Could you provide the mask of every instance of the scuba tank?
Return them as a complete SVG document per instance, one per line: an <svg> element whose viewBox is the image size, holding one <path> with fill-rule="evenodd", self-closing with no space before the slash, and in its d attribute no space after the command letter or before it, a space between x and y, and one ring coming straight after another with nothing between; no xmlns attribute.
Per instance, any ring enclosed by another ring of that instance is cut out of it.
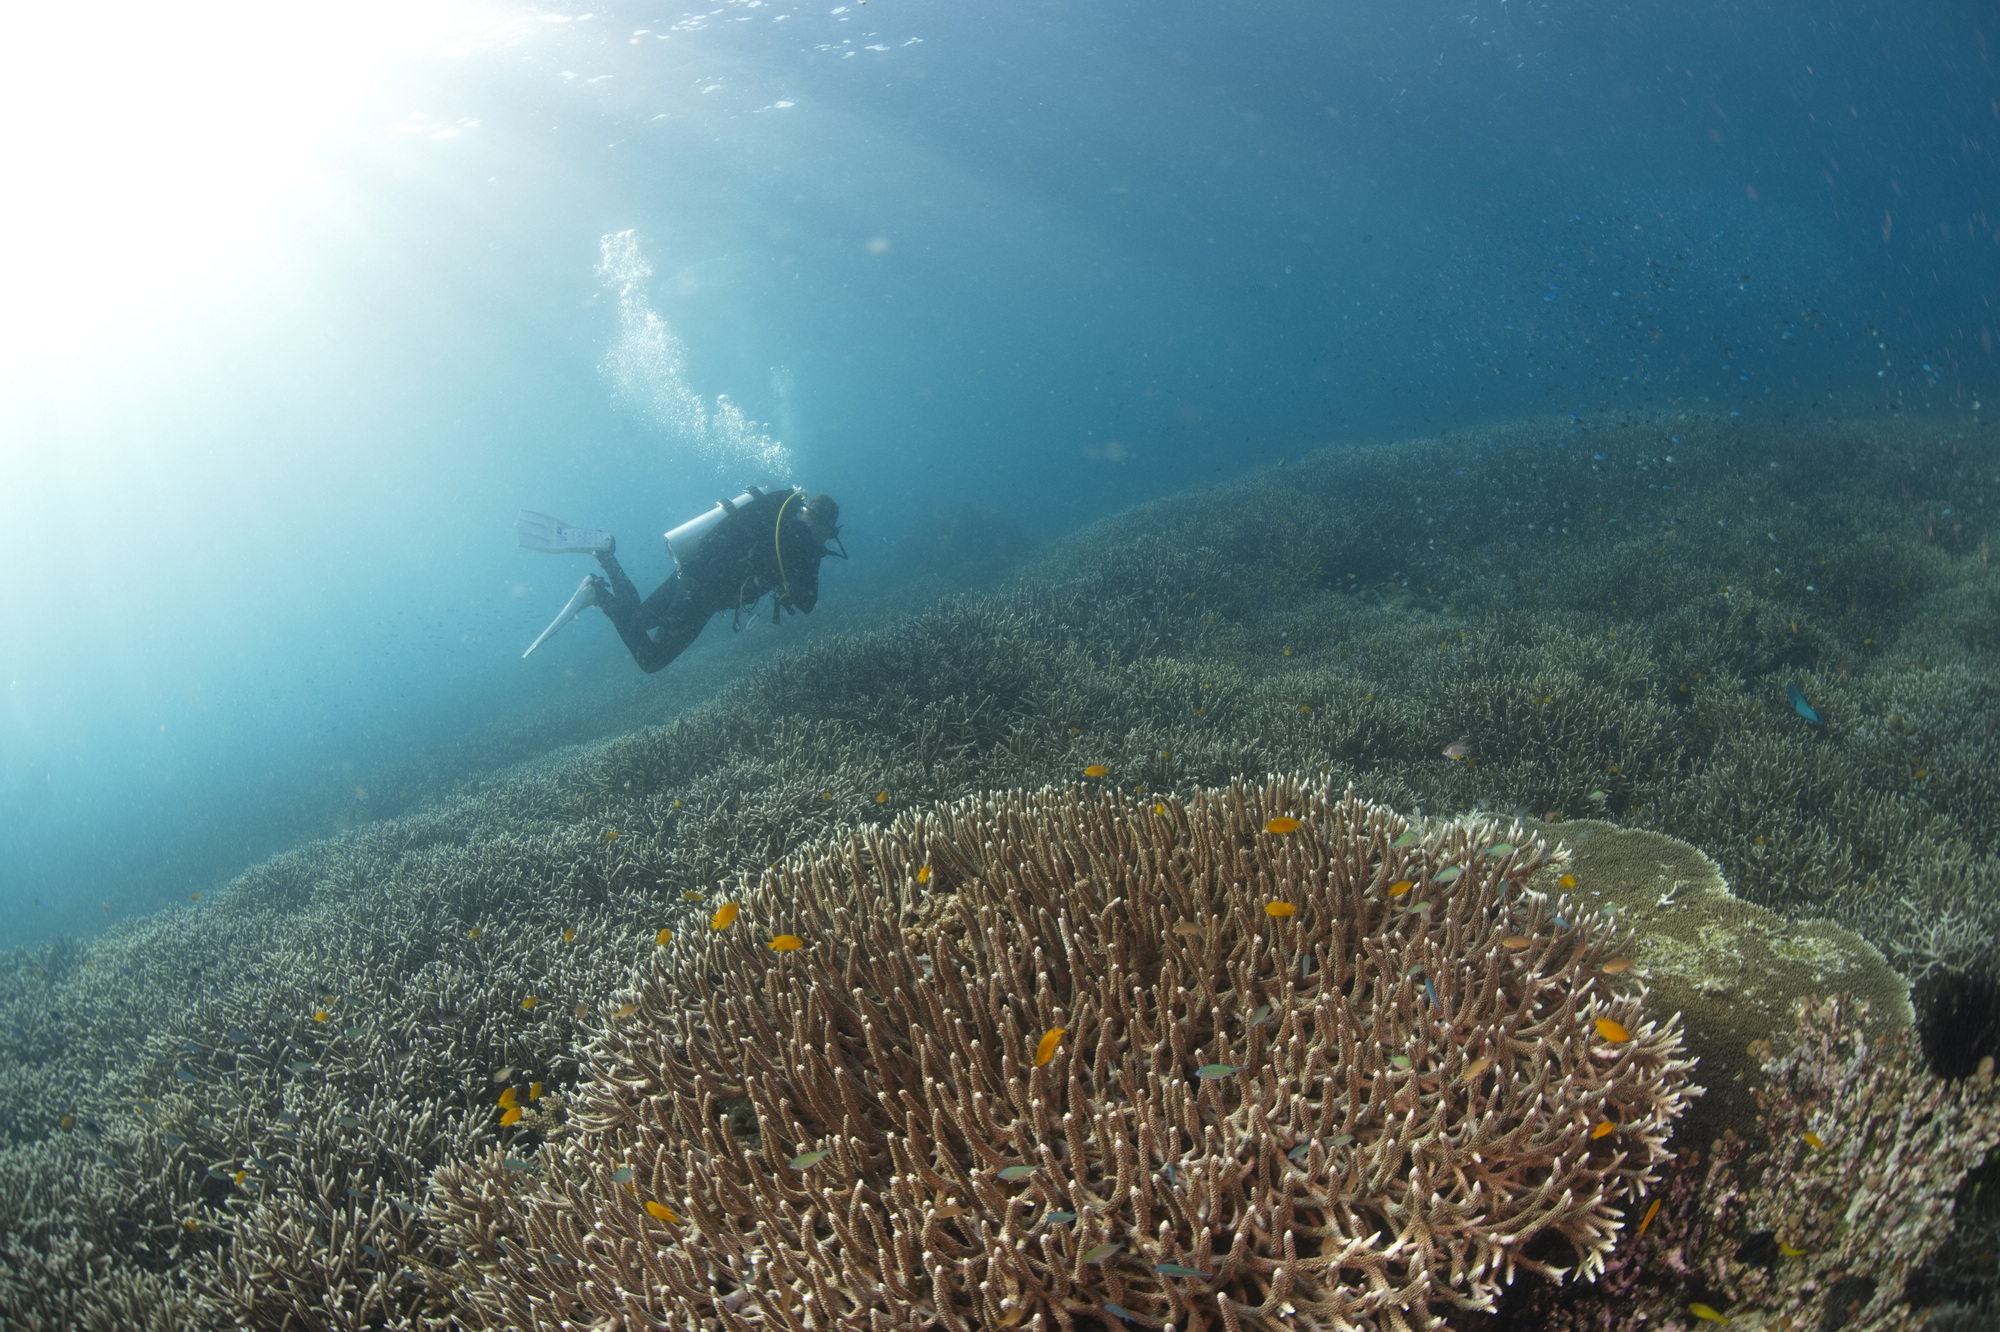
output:
<svg viewBox="0 0 2000 1332"><path fill-rule="evenodd" d="M765 492L754 485L732 500L720 500L716 506L665 533L663 538L669 554L679 568L685 569L688 561L698 550L709 535L719 528L725 519L742 507L763 497Z"/></svg>

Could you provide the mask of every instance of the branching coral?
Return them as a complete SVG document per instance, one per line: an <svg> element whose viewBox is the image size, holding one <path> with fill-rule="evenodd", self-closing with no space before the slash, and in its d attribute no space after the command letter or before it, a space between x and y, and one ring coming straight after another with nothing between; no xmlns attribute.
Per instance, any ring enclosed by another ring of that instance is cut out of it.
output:
<svg viewBox="0 0 2000 1332"><path fill-rule="evenodd" d="M452 1276L465 1318L485 1327L943 1328L1238 1327L1278 1314L1305 1328L1436 1326L1448 1310L1485 1308L1518 1269L1554 1273L1531 1242L1561 1235L1584 1275L1596 1272L1620 1228L1621 1206L1648 1185L1688 1090L1676 1024L1645 1019L1638 984L1603 971L1621 941L1614 920L1524 887L1547 854L1519 830L1457 822L1420 837L1391 811L1292 778L1169 799L1136 800L1079 789L972 799L801 855L762 877L737 921L677 953L640 988L632 1013L601 1036L569 1137L548 1145L532 1173L501 1151L477 1167L439 1171L435 1210L466 1258ZM767 946L780 933L806 941L790 952Z"/></svg>

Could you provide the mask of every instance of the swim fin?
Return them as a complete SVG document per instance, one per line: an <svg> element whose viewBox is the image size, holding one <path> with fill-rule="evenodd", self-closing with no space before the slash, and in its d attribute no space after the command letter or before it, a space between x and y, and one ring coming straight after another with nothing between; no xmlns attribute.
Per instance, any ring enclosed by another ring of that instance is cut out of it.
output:
<svg viewBox="0 0 2000 1332"><path fill-rule="evenodd" d="M522 547L546 553L595 553L612 551L616 546L612 535L602 530L572 526L552 516L522 509L518 514L516 522L517 540Z"/></svg>
<svg viewBox="0 0 2000 1332"><path fill-rule="evenodd" d="M597 604L597 579L593 574L585 578L563 609L522 655L524 659L580 614L582 610Z"/></svg>

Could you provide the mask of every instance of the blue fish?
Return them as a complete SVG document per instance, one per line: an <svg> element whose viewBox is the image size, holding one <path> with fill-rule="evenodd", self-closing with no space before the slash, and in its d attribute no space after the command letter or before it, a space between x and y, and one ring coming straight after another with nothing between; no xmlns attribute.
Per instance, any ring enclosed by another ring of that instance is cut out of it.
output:
<svg viewBox="0 0 2000 1332"><path fill-rule="evenodd" d="M1788 681L1786 688L1790 704L1795 713L1809 725L1817 727L1824 725L1820 715L1809 702L1798 684L1794 681Z"/></svg>

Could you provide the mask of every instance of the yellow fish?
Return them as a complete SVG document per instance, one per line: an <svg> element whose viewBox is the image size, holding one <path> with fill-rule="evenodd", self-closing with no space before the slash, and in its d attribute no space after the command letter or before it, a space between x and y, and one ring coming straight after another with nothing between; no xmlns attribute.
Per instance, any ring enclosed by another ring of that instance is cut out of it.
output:
<svg viewBox="0 0 2000 1332"><path fill-rule="evenodd" d="M1464 1080L1473 1080L1493 1064L1493 1059L1485 1055L1472 1061L1466 1068L1463 1075Z"/></svg>
<svg viewBox="0 0 2000 1332"><path fill-rule="evenodd" d="M1699 1319L1727 1323L1731 1321L1728 1316L1703 1303L1696 1302L1688 1306L1689 1312Z"/></svg>
<svg viewBox="0 0 2000 1332"><path fill-rule="evenodd" d="M1041 1039L1037 1048L1034 1062L1036 1066L1044 1066L1052 1060L1061 1038L1067 1029L1055 1028L1047 1031Z"/></svg>
<svg viewBox="0 0 2000 1332"><path fill-rule="evenodd" d="M1559 880L1559 887L1566 889L1572 889L1577 887L1578 882L1574 874L1565 873Z"/></svg>
<svg viewBox="0 0 2000 1332"><path fill-rule="evenodd" d="M608 830L602 835L602 840L607 843L618 839L619 835L618 830Z"/></svg>
<svg viewBox="0 0 2000 1332"><path fill-rule="evenodd" d="M932 873L930 865L920 866L916 873L916 881L920 884L926 883L930 880Z"/></svg>
<svg viewBox="0 0 2000 1332"><path fill-rule="evenodd" d="M1824 1141L1819 1135L1807 1130L1803 1135L1803 1140L1809 1148L1815 1151L1823 1150L1825 1145Z"/></svg>
<svg viewBox="0 0 2000 1332"><path fill-rule="evenodd" d="M1295 913L1296 907L1289 902L1273 901L1265 904L1263 909L1266 915L1274 919L1287 917Z"/></svg>
<svg viewBox="0 0 2000 1332"><path fill-rule="evenodd" d="M1614 957L1603 962L1600 968L1605 974L1616 975L1629 970L1632 965L1631 960L1621 957Z"/></svg>
<svg viewBox="0 0 2000 1332"><path fill-rule="evenodd" d="M196 892L189 895L191 901L200 901L202 897L202 893Z"/></svg>
<svg viewBox="0 0 2000 1332"><path fill-rule="evenodd" d="M330 1020L330 1015L326 1010L322 1009L317 1011L312 1015L315 1022L325 1022Z"/></svg>
<svg viewBox="0 0 2000 1332"><path fill-rule="evenodd" d="M475 939L479 938L482 932L482 927L475 926L468 929L467 934L468 939Z"/></svg>
<svg viewBox="0 0 2000 1332"><path fill-rule="evenodd" d="M875 803L880 804L886 803L889 793L885 788L877 794L875 798Z"/></svg>
<svg viewBox="0 0 2000 1332"><path fill-rule="evenodd" d="M563 937L563 942L568 943L573 941L576 931L574 927L569 927L564 930Z"/></svg>
<svg viewBox="0 0 2000 1332"><path fill-rule="evenodd" d="M503 1090L498 1099L497 1104L504 1109L516 1108L518 1104L518 1092L512 1085Z"/></svg>
<svg viewBox="0 0 2000 1332"><path fill-rule="evenodd" d="M579 1003L573 1007L573 1015L576 1020L580 1021L585 1019L588 1015L588 1008L585 1004Z"/></svg>
<svg viewBox="0 0 2000 1332"><path fill-rule="evenodd" d="M1284 835L1298 832L1303 825L1300 820L1289 816L1279 816L1271 819L1264 826L1264 831L1271 834Z"/></svg>
<svg viewBox="0 0 2000 1332"><path fill-rule="evenodd" d="M1616 1131L1617 1126L1614 1122L1607 1120L1601 1120L1592 1127L1590 1136L1594 1140L1607 1136Z"/></svg>
<svg viewBox="0 0 2000 1332"><path fill-rule="evenodd" d="M1779 1248L1781 1255L1791 1258L1806 1256L1807 1251L1793 1246L1783 1241L1779 1241Z"/></svg>
<svg viewBox="0 0 2000 1332"><path fill-rule="evenodd" d="M621 1006L614 1011L613 1016L618 1017L624 1017L629 1016L638 1011L639 1005L636 1003L628 1003Z"/></svg>
<svg viewBox="0 0 2000 1332"><path fill-rule="evenodd" d="M648 1200L645 1204L646 1211L657 1219L670 1224L679 1224L679 1218L665 1205L656 1201Z"/></svg>
<svg viewBox="0 0 2000 1332"><path fill-rule="evenodd" d="M1508 935L1501 940L1502 946L1510 950L1519 951L1530 947L1533 941L1529 937L1518 935Z"/></svg>
<svg viewBox="0 0 2000 1332"><path fill-rule="evenodd" d="M1637 1229L1635 1237L1642 1237L1660 1210L1662 1200L1656 1197L1650 1204Z"/></svg>
<svg viewBox="0 0 2000 1332"><path fill-rule="evenodd" d="M539 1001L537 996L530 995L524 998L521 1003L521 1006L524 1011L531 1011L535 1008Z"/></svg>
<svg viewBox="0 0 2000 1332"><path fill-rule="evenodd" d="M1156 815L1163 816L1167 813L1163 802L1156 802L1154 806L1154 811Z"/></svg>
<svg viewBox="0 0 2000 1332"><path fill-rule="evenodd" d="M692 902L703 900L703 893L693 890L689 890L682 893L683 900Z"/></svg>
<svg viewBox="0 0 2000 1332"><path fill-rule="evenodd" d="M60 1117L58 1121L58 1127L62 1129L71 1129L74 1125L74 1120L72 1116L65 1114Z"/></svg>
<svg viewBox="0 0 2000 1332"><path fill-rule="evenodd" d="M504 1110L498 1123L503 1127L510 1126L518 1122L523 1116L523 1110L517 1106L510 1106Z"/></svg>
<svg viewBox="0 0 2000 1332"><path fill-rule="evenodd" d="M656 933L656 946L664 946L671 940L673 933L670 928L663 928Z"/></svg>
<svg viewBox="0 0 2000 1332"><path fill-rule="evenodd" d="M1627 1042L1632 1039L1631 1033L1621 1024L1609 1018L1599 1018L1593 1023L1597 1033L1608 1042L1615 1044Z"/></svg>
<svg viewBox="0 0 2000 1332"><path fill-rule="evenodd" d="M736 919L740 911L740 904L733 902L725 902L714 914L711 921L711 928L718 931L727 927Z"/></svg>
<svg viewBox="0 0 2000 1332"><path fill-rule="evenodd" d="M1392 897L1399 897L1411 891L1414 886L1414 881L1405 879L1395 882L1388 888L1388 895Z"/></svg>
<svg viewBox="0 0 2000 1332"><path fill-rule="evenodd" d="M1108 775L1110 770L1107 766L1100 764L1087 765L1083 770L1083 775L1089 778L1102 778Z"/></svg>
<svg viewBox="0 0 2000 1332"><path fill-rule="evenodd" d="M791 951L801 948L804 942L799 936L788 934L782 934L773 938L767 946L774 951Z"/></svg>
<svg viewBox="0 0 2000 1332"><path fill-rule="evenodd" d="M530 1083L529 1092L529 1098L531 1102L538 1099L542 1093L544 1084L538 1080Z"/></svg>

